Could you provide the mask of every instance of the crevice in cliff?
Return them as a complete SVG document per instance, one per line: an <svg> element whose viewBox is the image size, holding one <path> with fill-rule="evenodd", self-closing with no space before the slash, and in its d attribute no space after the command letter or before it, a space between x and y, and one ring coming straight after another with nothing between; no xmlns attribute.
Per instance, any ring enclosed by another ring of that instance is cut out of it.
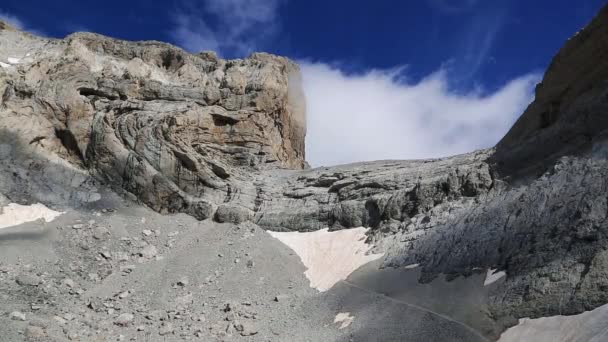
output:
<svg viewBox="0 0 608 342"><path fill-rule="evenodd" d="M215 114L211 114L213 121L215 126L221 127L226 126L232 126L240 122L239 120L223 115L213 113Z"/></svg>
<svg viewBox="0 0 608 342"><path fill-rule="evenodd" d="M70 130L64 129L57 129L56 127L55 132L56 137L60 140L62 144L70 154L77 156L80 160L80 161L84 162L84 157L81 152L76 139Z"/></svg>
<svg viewBox="0 0 608 342"><path fill-rule="evenodd" d="M101 90L91 88L83 87L78 89L80 95L87 97L88 96L94 96L99 97L106 98L110 100L115 100L119 98L118 96L115 96Z"/></svg>

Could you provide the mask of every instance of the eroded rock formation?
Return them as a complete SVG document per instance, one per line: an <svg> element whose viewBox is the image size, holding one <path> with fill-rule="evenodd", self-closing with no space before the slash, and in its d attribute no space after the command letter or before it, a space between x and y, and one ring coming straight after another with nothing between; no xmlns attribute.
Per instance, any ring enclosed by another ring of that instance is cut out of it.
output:
<svg viewBox="0 0 608 342"><path fill-rule="evenodd" d="M178 48L159 42L134 43L116 40L89 33L78 33L61 40L46 40L5 28L2 32L3 54L13 62L2 67L2 127L17 135L23 145L36 145L38 154L52 153L91 173L104 182L135 196L159 212L187 212L200 219L211 218L218 204L229 201L240 194L255 195L248 183L251 172L268 167L299 169L304 167L305 110L297 66L285 58L259 53L242 60L225 61L210 53L191 55Z"/></svg>

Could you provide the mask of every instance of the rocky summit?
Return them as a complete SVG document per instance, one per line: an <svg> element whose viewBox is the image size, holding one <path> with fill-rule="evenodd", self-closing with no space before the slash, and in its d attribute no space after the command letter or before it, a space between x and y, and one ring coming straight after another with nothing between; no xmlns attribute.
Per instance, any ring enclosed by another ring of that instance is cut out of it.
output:
<svg viewBox="0 0 608 342"><path fill-rule="evenodd" d="M562 340L600 341L607 326L608 272L608 13L607 6L558 52L537 88L534 101L496 147L442 159L402 161L379 161L310 169L305 159L306 107L298 66L288 59L260 52L243 59L223 60L211 52L192 54L160 41L127 42L91 33L77 33L60 40L38 37L0 22L0 261L0 341L230 340L241 341L554 341L559 324L544 324L556 316L578 322ZM348 248L338 244L361 241L359 234L339 235L349 229L363 229L367 247ZM332 246L339 246L344 253L330 253ZM371 257L360 263L353 261L364 254Z"/></svg>

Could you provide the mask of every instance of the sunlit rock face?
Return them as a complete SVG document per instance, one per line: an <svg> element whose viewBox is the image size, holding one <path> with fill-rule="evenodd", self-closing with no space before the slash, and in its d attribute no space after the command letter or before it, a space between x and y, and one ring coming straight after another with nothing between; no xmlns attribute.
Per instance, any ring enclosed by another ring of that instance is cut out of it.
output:
<svg viewBox="0 0 608 342"><path fill-rule="evenodd" d="M224 61L211 53L191 54L167 44L156 42L126 42L88 33L74 34L62 40L43 39L0 25L0 133L0 191L9 201L73 205L97 201L100 190L107 186L162 213L185 212L199 219L237 224L248 220L273 231L316 231L327 228L320 236L338 230L363 227L376 255L383 253L383 266L404 267L415 264L422 283L430 283L441 274L450 279L491 271L504 276L487 284L488 297L485 312L500 328L515 325L520 318L582 313L608 303L608 260L605 249L608 232L608 99L608 42L608 9L604 8L588 26L569 40L558 54L537 89L536 99L497 147L442 159L403 161L378 161L307 170L304 153L305 107L297 65L284 58L261 53L241 60ZM497 338L500 331L483 332Z"/></svg>
<svg viewBox="0 0 608 342"><path fill-rule="evenodd" d="M88 33L78 33L61 40L47 40L4 27L0 33L3 46L0 59L7 61L0 71L2 81L2 118L0 126L16 133L24 146L35 144L41 154L52 153L89 170L105 182L134 195L156 210L166 212L185 211L201 219L212 216L216 203L228 202L233 196L255 196L246 181L253 171L269 167L299 169L304 167L305 107L298 66L284 58L258 52L243 60L222 60L212 53L189 54L178 48L159 42L126 42Z"/></svg>

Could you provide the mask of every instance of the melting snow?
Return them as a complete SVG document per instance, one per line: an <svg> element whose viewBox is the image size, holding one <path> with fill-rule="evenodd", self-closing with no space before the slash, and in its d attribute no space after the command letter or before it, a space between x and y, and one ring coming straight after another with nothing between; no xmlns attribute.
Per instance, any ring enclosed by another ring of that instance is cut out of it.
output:
<svg viewBox="0 0 608 342"><path fill-rule="evenodd" d="M506 275L505 271L496 272L496 269L488 269L487 274L484 282L484 286L490 285Z"/></svg>
<svg viewBox="0 0 608 342"><path fill-rule="evenodd" d="M519 320L519 324L506 330L500 337L499 342L516 342L523 341L546 342L567 342L576 341L599 342L608 341L608 327L606 323L608 320L608 303L591 311L587 311L577 315L567 316L556 316L534 319L524 318Z"/></svg>
<svg viewBox="0 0 608 342"><path fill-rule="evenodd" d="M295 251L307 268L305 274L310 282L310 286L322 292L327 290L340 281L345 279L354 271L364 264L382 257L383 254L367 254L372 246L365 243L367 229L362 227L331 232L326 229L313 232L269 232L269 234L282 242Z"/></svg>
<svg viewBox="0 0 608 342"><path fill-rule="evenodd" d="M340 325L338 329L343 329L349 326L353 321L355 316L351 316L349 312L345 312L343 313L339 313L335 316L334 323L335 324L340 323Z"/></svg>
<svg viewBox="0 0 608 342"><path fill-rule="evenodd" d="M5 64L7 63L0 62L0 66L4 68L6 68L10 67L10 64Z"/></svg>
<svg viewBox="0 0 608 342"><path fill-rule="evenodd" d="M8 63L13 64L18 64L20 60L20 58L9 57L7 58L8 62Z"/></svg>
<svg viewBox="0 0 608 342"><path fill-rule="evenodd" d="M47 222L50 222L63 213L63 212L54 211L39 203L30 205L20 205L15 203L11 203L4 207L0 213L0 229L18 225L24 223L43 219Z"/></svg>

